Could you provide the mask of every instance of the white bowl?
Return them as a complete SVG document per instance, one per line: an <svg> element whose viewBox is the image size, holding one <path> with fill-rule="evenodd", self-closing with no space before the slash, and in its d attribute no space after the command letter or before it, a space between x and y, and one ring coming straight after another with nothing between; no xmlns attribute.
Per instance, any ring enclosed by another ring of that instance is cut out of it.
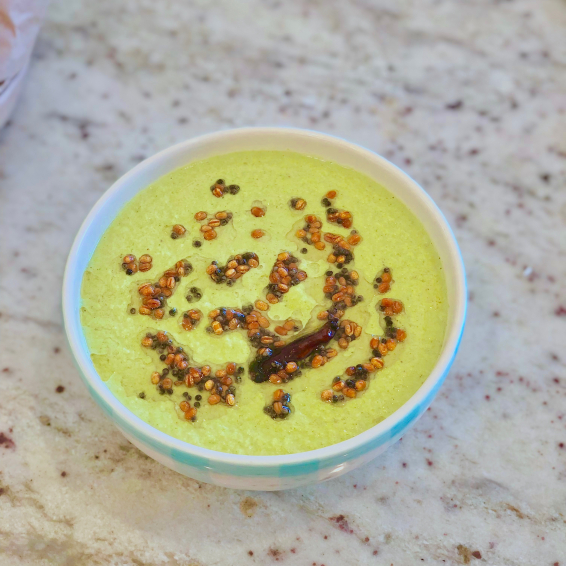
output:
<svg viewBox="0 0 566 566"><path fill-rule="evenodd" d="M279 490L331 479L357 467L374 458L399 439L427 409L444 380L456 354L464 326L467 304L466 280L461 254L451 229L435 203L421 187L400 169L379 155L342 139L308 130L277 128L243 128L209 134L175 145L142 162L114 183L99 200L82 224L68 258L63 284L63 313L67 337L81 376L91 395L127 439L148 455L172 469L198 480L222 486L254 490ZM446 336L441 354L434 368L422 386L403 406L377 425L351 439L320 449L296 454L272 456L252 456L223 453L195 446L174 438L144 422L119 402L98 375L91 360L80 321L81 289L83 274L99 240L122 207L139 192L167 173L190 162L221 154L245 150L288 150L320 157L354 169L367 175L389 190L411 210L426 228L440 256L446 278L449 308Z"/></svg>

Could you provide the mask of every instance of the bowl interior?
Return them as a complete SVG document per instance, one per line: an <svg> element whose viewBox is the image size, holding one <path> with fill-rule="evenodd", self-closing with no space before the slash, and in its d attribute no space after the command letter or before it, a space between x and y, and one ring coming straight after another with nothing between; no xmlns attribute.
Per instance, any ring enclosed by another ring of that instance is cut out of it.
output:
<svg viewBox="0 0 566 566"><path fill-rule="evenodd" d="M152 435L154 442L166 442L183 451L205 453L209 456L227 459L253 459L257 462L275 460L283 462L299 455L277 456L239 456L215 452L184 443L154 429L139 419L118 402L99 377L92 363L80 321L81 287L83 274L99 240L120 210L132 197L167 173L190 162L225 153L249 150L287 150L319 157L354 169L369 176L390 191L410 209L425 227L437 249L444 267L449 305L448 321L443 350L435 367L425 382L409 401L384 421L360 435L338 444L303 454L313 455L317 453L348 449L348 442L353 447L403 420L442 380L458 346L465 318L466 304L466 288L464 270L460 253L452 232L440 210L422 188L392 163L372 152L341 139L311 131L280 128L245 128L211 134L182 143L165 150L141 163L117 181L100 199L85 220L77 236L69 256L64 279L63 296L64 321L70 345L84 379L111 408L111 412L119 414L145 435Z"/></svg>

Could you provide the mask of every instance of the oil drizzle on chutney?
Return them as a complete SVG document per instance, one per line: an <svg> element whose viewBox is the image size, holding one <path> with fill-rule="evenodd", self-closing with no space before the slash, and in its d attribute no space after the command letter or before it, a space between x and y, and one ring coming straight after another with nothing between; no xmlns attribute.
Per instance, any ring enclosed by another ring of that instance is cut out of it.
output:
<svg viewBox="0 0 566 566"><path fill-rule="evenodd" d="M287 363L300 361L308 356L318 347L329 342L334 336L338 327L338 321L332 320L323 325L320 329L308 335L299 338L286 345L269 357L258 357L250 364L249 371L251 379L258 384L267 381L270 375L285 367Z"/></svg>

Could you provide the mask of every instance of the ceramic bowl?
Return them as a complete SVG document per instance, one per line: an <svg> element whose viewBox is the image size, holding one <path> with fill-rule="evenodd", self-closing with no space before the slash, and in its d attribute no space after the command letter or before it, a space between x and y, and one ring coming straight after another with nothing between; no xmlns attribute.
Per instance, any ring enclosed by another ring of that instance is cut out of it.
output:
<svg viewBox="0 0 566 566"><path fill-rule="evenodd" d="M227 487L254 490L279 490L327 480L352 470L376 457L399 439L428 408L446 377L458 349L465 321L467 298L465 274L461 255L453 233L442 213L427 193L403 171L374 152L339 138L308 130L280 128L243 128L209 134L177 144L140 163L111 186L95 205L80 228L68 257L63 286L63 315L68 340L81 377L92 397L127 439L152 458L180 473L200 481ZM132 197L165 174L192 161L230 152L245 150L288 150L320 157L357 170L381 184L402 201L418 218L429 234L441 258L446 278L449 306L447 329L442 352L434 368L422 386L403 406L377 425L350 439L321 449L288 455L266 456L252 456L223 453L195 446L172 437L148 425L119 402L98 375L91 360L80 321L81 285L83 274L99 240L119 211Z"/></svg>

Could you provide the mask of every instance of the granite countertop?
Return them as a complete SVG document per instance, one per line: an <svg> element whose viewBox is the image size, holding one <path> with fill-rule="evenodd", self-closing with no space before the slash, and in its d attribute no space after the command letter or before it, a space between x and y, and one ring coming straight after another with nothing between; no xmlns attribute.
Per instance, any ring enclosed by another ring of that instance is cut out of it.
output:
<svg viewBox="0 0 566 566"><path fill-rule="evenodd" d="M56 0L39 37L23 96L9 125L0 134L0 359L0 565L215 565L231 564L346 565L478 564L566 566L566 144L566 3L562 0L493 0L319 1L180 2ZM197 483L154 462L128 443L103 416L82 385L65 344L60 311L60 289L65 258L81 221L108 185L142 159L174 143L205 132L242 125L294 125L337 134L376 150L404 168L431 193L455 229L467 265L470 293L469 321L458 359L433 406L404 439L372 463L326 484L281 493L245 493Z"/></svg>

